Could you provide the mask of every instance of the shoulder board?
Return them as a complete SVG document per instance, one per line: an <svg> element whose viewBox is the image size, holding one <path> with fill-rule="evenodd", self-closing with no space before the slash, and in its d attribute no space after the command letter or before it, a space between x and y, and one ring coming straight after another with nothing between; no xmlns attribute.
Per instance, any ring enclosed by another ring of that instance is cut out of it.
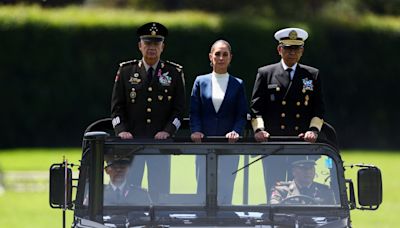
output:
<svg viewBox="0 0 400 228"><path fill-rule="evenodd" d="M121 67L123 67L123 66L136 64L140 61L139 60L135 60L137 59L133 60L122 62L118 65Z"/></svg>
<svg viewBox="0 0 400 228"><path fill-rule="evenodd" d="M165 63L166 63L175 67L181 69L184 67L176 63L166 60Z"/></svg>

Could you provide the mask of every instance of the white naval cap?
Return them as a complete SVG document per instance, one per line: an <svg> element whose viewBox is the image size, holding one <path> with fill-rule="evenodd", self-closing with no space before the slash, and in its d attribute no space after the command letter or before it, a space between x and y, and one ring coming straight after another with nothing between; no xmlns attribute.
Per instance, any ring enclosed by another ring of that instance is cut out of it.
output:
<svg viewBox="0 0 400 228"><path fill-rule="evenodd" d="M277 31L274 36L276 38L275 39L279 41L279 43L285 46L300 45L300 46L304 45L304 41L308 38L308 34L305 30L298 28L287 28Z"/></svg>

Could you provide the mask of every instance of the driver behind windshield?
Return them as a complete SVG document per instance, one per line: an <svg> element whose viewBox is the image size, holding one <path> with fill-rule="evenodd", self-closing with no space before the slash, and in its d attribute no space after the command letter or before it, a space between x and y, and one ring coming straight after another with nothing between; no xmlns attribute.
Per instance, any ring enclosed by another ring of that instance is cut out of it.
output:
<svg viewBox="0 0 400 228"><path fill-rule="evenodd" d="M321 184L314 181L315 174L315 166L316 164L314 160L298 160L291 163L293 178L293 180L286 182L282 181L277 183L275 187L272 188L271 195L270 203L273 204L322 204L326 205L334 203L334 197L333 193L327 185Z"/></svg>
<svg viewBox="0 0 400 228"><path fill-rule="evenodd" d="M149 205L151 200L147 191L141 188L128 183L127 174L129 167L131 163L131 159L125 158L118 158L114 159L107 160L107 166L105 167L105 171L109 176L110 182L104 186L104 205L136 204L145 205Z"/></svg>

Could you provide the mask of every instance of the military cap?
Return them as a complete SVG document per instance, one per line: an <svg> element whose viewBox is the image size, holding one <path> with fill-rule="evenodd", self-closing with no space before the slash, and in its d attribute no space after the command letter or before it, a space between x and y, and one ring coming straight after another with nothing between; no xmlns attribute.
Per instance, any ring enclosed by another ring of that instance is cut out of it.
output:
<svg viewBox="0 0 400 228"><path fill-rule="evenodd" d="M145 41L158 42L162 42L168 34L168 32L167 28L163 25L157 22L150 22L143 25L137 29L137 34L139 38L140 39Z"/></svg>
<svg viewBox="0 0 400 228"><path fill-rule="evenodd" d="M308 34L305 30L298 28L286 28L278 31L274 34L275 39L279 41L279 43L285 46L300 46L304 45L304 41L308 38Z"/></svg>
<svg viewBox="0 0 400 228"><path fill-rule="evenodd" d="M107 165L106 167L109 167L115 165L127 165L131 164L131 159L130 159L126 157L120 157L118 158L110 159L106 161Z"/></svg>
<svg viewBox="0 0 400 228"><path fill-rule="evenodd" d="M298 160L291 163L292 167L308 167L310 168L316 165L315 161L313 160Z"/></svg>

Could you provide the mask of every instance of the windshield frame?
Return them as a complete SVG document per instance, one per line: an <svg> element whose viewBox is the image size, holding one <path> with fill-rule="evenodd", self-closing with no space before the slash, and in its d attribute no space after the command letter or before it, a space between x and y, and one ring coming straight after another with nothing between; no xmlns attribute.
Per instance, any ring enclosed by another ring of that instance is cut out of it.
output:
<svg viewBox="0 0 400 228"><path fill-rule="evenodd" d="M104 156L113 151L127 151L136 155L147 154L139 149L146 148L160 149L166 151L172 148L197 148L196 153L184 152L179 153L174 150L172 154L190 154L194 155L199 154L207 156L208 168L216 169L216 156L226 154L223 152L215 152L215 150L222 149L235 149L228 154L253 155L252 149L259 151L263 151L267 157L272 153L278 153L285 150L285 155L300 155L292 148L304 148L308 150L307 154L325 155L331 158L336 168L336 173L338 180L340 203L340 207L331 207L315 205L308 205L307 207L294 205L270 205L256 206L252 205L240 206L235 205L225 206L217 205L216 194L211 192L216 192L215 188L207 187L206 202L206 206L160 206L150 205L149 207L141 206L106 206L92 205L86 206L82 204L83 196L77 195L77 199L75 203L77 216L84 215L91 211L98 215L103 215L103 212L119 214L128 211L133 211L140 212L147 211L149 217L155 216L155 214L167 212L192 212L209 216L220 216L221 213L228 212L247 212L258 211L267 214L273 214L281 212L290 213L314 214L317 212L322 215L330 215L334 210L336 214L348 215L347 195L344 178L343 162L337 149L327 144L317 143L313 144L304 142L278 142L256 143L203 143L197 144L185 142L157 141L150 140L146 141L140 140L122 140L110 137L101 142L102 158L98 161L104 163ZM83 188L83 184L82 180L87 180L91 186L93 183L88 174L91 172L89 168L90 164L89 160L96 160L92 158L99 153L93 153L84 149L85 153L83 154L79 185L78 188ZM215 178L209 177L207 181L207 186L212 185L216 182ZM154 154L162 154L157 150L152 150ZM102 195L95 198L102 201ZM238 148L243 148L247 149L239 152ZM97 188L102 187L103 183L100 186L97 182ZM323 147L325 153L321 153Z"/></svg>

